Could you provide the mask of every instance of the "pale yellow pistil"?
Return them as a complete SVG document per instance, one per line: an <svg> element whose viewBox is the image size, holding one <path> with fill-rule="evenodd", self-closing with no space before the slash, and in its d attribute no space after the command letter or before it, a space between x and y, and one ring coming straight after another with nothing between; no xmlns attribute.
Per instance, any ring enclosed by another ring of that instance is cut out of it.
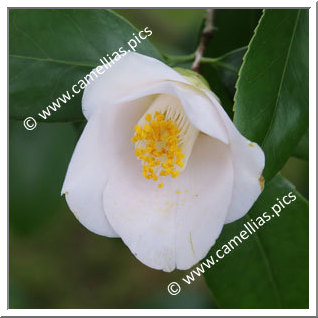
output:
<svg viewBox="0 0 318 318"><path fill-rule="evenodd" d="M179 146L179 140L178 135L180 131L178 127L171 119L166 120L164 114L156 111L153 119L150 113L145 115L146 124L142 127L138 125L135 126L135 134L131 141L135 143L139 141L143 141L143 147L135 147L135 153L138 158L143 161L143 168L142 172L144 177L151 180L158 181L159 176L164 177L169 175L174 178L178 177L181 172L177 169L185 166L182 160L185 156L182 152L182 150ZM162 182L157 185L160 188L164 187Z"/></svg>

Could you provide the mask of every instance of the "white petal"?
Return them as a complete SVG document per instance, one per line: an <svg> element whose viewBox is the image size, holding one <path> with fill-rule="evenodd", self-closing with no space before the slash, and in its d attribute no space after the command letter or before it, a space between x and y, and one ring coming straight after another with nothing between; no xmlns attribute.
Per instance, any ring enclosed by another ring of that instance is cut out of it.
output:
<svg viewBox="0 0 318 318"><path fill-rule="evenodd" d="M86 118L89 118L94 111L101 105L117 104L120 98L143 89L155 83L166 81L174 81L186 83L190 83L187 80L174 70L158 60L147 56L132 52L130 52L124 56L110 68L106 70L103 74L99 75L95 72L98 76L90 75L95 79L85 89L82 102L83 112Z"/></svg>
<svg viewBox="0 0 318 318"><path fill-rule="evenodd" d="M195 88L191 83L177 72L163 63L153 58L136 53L130 52L122 58L109 69L95 79L85 89L82 104L84 114L88 119L96 109L112 104L135 100L135 99L154 94L170 94L179 98L191 123L203 132L228 144L228 137L222 120L210 101L200 90Z"/></svg>
<svg viewBox="0 0 318 318"><path fill-rule="evenodd" d="M230 202L233 179L232 163L230 159L228 146L217 140L201 134L196 141L194 148L186 169L178 178L174 179L169 177L163 178L164 185L163 189L158 189L157 184L151 180L147 180L142 176L140 163L134 155L133 145L128 149L127 153L112 173L104 191L104 205L107 217L115 230L138 259L145 264L153 268L171 272L174 268L183 269L188 269L205 256L221 232Z"/></svg>
<svg viewBox="0 0 318 318"><path fill-rule="evenodd" d="M111 237L115 237L117 235L106 218L102 203L102 193L113 165L117 162L122 154L131 143L130 138L131 132L136 122L144 112L152 101L154 97L148 97L133 102L116 105L110 105L106 108L100 109L91 116L75 148L67 173L61 194L65 194L67 202L71 210L82 224L94 233Z"/></svg>
<svg viewBox="0 0 318 318"><path fill-rule="evenodd" d="M224 143L228 144L229 140L227 129L218 111L204 93L190 85L174 82L163 82L161 83L156 83L140 89L124 96L119 99L120 102L127 102L134 99L153 94L169 94L178 98L181 102L184 108L186 114L191 123L199 130L214 138L218 139Z"/></svg>
<svg viewBox="0 0 318 318"><path fill-rule="evenodd" d="M237 129L224 110L215 97L210 91L205 91L217 109L225 124L229 135L234 171L234 183L231 204L226 220L226 224L232 222L242 217L247 213L259 196L262 190L262 183L260 180L265 164L265 158L264 153L258 145L245 138Z"/></svg>

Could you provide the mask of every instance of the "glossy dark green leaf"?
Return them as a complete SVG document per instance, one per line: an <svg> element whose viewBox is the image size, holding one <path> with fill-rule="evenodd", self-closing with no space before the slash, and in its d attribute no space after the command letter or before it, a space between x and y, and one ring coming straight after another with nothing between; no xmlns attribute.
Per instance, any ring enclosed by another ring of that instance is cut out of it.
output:
<svg viewBox="0 0 318 318"><path fill-rule="evenodd" d="M239 76L235 98L235 112L234 121L239 130L248 138L260 144L265 152L266 162L264 174L265 180L269 181L282 167L292 153L308 126L308 10L284 9L285 10L274 9L266 10L255 33L245 57Z"/></svg>
<svg viewBox="0 0 318 318"><path fill-rule="evenodd" d="M130 49L127 43L138 31L123 18L109 10L100 9L96 10L45 9L41 10L29 9L10 9L9 22L10 85L10 118L22 119L31 115L41 121L41 117L36 115L68 90L95 67L101 64L100 59L104 57L110 61L113 52L118 52L120 47L126 50ZM52 111L52 116L45 121L74 121L83 120L80 103L82 94L81 92L65 104L61 102L61 107L57 112ZM141 53L161 59L160 55L147 39L138 44L137 51Z"/></svg>
<svg viewBox="0 0 318 318"><path fill-rule="evenodd" d="M253 32L261 15L261 9L215 9L214 18L214 30L213 37L209 43L206 51L205 56L211 56L215 57L220 56L228 52L248 45L253 35Z"/></svg>
<svg viewBox="0 0 318 318"><path fill-rule="evenodd" d="M247 216L235 222L225 226L215 246L211 249L210 254L216 259L215 252L226 244L235 236L240 236L240 232L244 230L250 235L237 246L232 242L233 250L206 272L205 277L208 285L212 291L216 302L220 308L308 308L308 251L308 241L309 237L308 226L308 203L294 188L287 180L277 174L266 186L258 201L254 205ZM296 200L287 205L283 203L282 198L292 192L297 196ZM278 198L285 207L278 212L278 206L274 207L279 215L275 214L272 209L273 205L278 203ZM249 220L256 232L254 233L250 227L251 235L244 226ZM262 213L266 212L270 218L267 222ZM251 219L259 226L258 230L253 226ZM264 224L260 226L261 221L259 215L264 219Z"/></svg>
<svg viewBox="0 0 318 318"><path fill-rule="evenodd" d="M301 159L308 160L309 160L309 131L307 128L307 130L297 145L293 153L293 156Z"/></svg>

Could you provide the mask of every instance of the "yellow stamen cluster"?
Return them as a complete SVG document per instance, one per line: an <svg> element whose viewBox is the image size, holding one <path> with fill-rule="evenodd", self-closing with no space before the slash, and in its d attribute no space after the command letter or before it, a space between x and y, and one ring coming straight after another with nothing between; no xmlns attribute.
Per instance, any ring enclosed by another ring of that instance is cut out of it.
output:
<svg viewBox="0 0 318 318"><path fill-rule="evenodd" d="M179 137L178 139L179 130L176 124L171 120L166 120L164 114L156 111L153 119L150 113L145 115L146 124L142 127L138 125L135 126L135 134L131 141L135 143L141 141L142 147L135 147L135 153L138 158L143 161L143 176L147 179L158 180L159 176L170 176L174 178L179 177L180 171L176 169L177 165L181 169L184 165L182 159L185 157L179 145ZM162 189L163 183L161 183L157 186Z"/></svg>

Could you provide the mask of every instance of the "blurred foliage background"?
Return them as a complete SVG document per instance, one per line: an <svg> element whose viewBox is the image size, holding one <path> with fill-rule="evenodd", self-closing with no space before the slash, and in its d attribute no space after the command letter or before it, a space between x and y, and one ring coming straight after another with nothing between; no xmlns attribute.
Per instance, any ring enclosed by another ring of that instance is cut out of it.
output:
<svg viewBox="0 0 318 318"><path fill-rule="evenodd" d="M35 131L25 131L21 121L10 120L9 143L9 192L10 207L9 256L10 308L215 308L210 292L202 278L198 279L189 288L185 289L177 296L172 297L167 293L166 288L169 282L179 280L188 272L176 271L170 274L150 269L137 261L125 245L118 239L108 239L89 232L73 216L60 192L69 161L79 136L79 130L71 123L40 123ZM195 50L206 10L196 9L122 9L116 11L141 30L148 26L154 32L150 39L160 51L169 54L189 54ZM248 44L261 14L261 10L216 10L215 23L216 28L213 42L208 48L207 55L215 57ZM292 157L282 170L282 174L288 178L307 199L308 197L308 161Z"/></svg>

